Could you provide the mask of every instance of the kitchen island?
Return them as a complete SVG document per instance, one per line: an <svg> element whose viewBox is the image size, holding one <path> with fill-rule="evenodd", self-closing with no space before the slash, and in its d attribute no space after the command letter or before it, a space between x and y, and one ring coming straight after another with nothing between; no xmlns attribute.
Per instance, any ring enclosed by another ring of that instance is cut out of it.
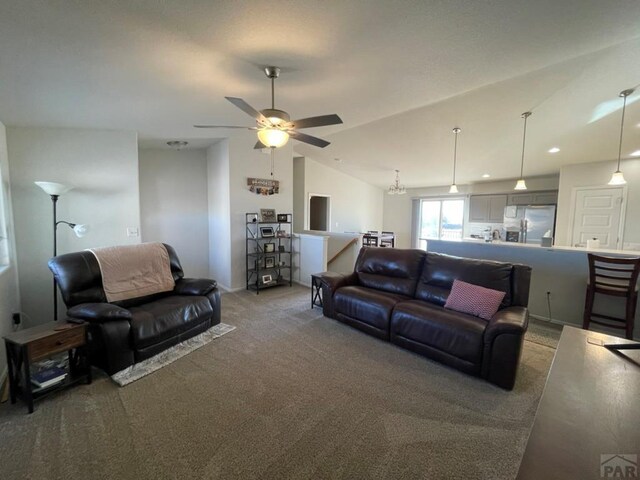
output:
<svg viewBox="0 0 640 480"><path fill-rule="evenodd" d="M427 240L427 251L465 257L526 264L532 267L532 273L529 305L529 309L532 316L557 323L582 326L586 288L588 276L587 253L616 257L640 257L640 251L628 251L557 246L551 247L542 247L537 245L505 242L485 242L481 240L467 239L463 240ZM620 317L624 317L624 301L608 297L596 296L594 311L601 312ZM624 336L624 330L605 330L605 326L592 327L617 336ZM640 337L640 308L636 317L634 338Z"/></svg>

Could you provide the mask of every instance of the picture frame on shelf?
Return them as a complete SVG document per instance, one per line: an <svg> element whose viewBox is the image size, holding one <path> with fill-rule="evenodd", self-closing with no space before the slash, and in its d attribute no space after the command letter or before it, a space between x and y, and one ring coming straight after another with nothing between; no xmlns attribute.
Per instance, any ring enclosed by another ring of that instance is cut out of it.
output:
<svg viewBox="0 0 640 480"><path fill-rule="evenodd" d="M288 233L284 230L276 230L276 237L279 238L286 238L288 237Z"/></svg>
<svg viewBox="0 0 640 480"><path fill-rule="evenodd" d="M274 268L275 266L275 257L271 256L267 257L265 257L265 268Z"/></svg>
<svg viewBox="0 0 640 480"><path fill-rule="evenodd" d="M286 248L285 245L279 245L278 247L278 251L281 253L285 253L286 252Z"/></svg>
<svg viewBox="0 0 640 480"><path fill-rule="evenodd" d="M260 209L260 221L263 222L276 222L277 216L276 218L276 213L275 209Z"/></svg>
<svg viewBox="0 0 640 480"><path fill-rule="evenodd" d="M264 244L264 252L267 253L274 253L275 251L275 243L270 242Z"/></svg>
<svg viewBox="0 0 640 480"><path fill-rule="evenodd" d="M273 227L260 227L260 233L262 238L271 238L275 237L275 233Z"/></svg>
<svg viewBox="0 0 640 480"><path fill-rule="evenodd" d="M272 275L268 274L264 275L262 275L261 280L262 280L262 284L265 285L269 284L273 282Z"/></svg>
<svg viewBox="0 0 640 480"><path fill-rule="evenodd" d="M288 214L277 214L277 221L280 223L287 223L288 221Z"/></svg>

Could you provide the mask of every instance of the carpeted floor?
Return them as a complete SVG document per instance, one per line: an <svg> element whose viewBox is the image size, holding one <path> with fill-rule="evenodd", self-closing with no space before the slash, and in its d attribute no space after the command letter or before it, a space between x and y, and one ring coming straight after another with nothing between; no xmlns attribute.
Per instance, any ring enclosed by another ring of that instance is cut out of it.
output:
<svg viewBox="0 0 640 480"><path fill-rule="evenodd" d="M514 391L508 392L396 347L322 316L320 309L309 309L309 290L297 287L266 290L258 296L244 291L223 295L223 320L237 329L150 375L121 389L103 374L89 386L80 386L39 402L33 415L27 415L24 405L0 405L0 478L56 479L71 478L104 479L330 479L409 479L413 478L452 479L507 479L515 476L555 349L545 345L558 337L544 328L525 343L518 381Z"/></svg>

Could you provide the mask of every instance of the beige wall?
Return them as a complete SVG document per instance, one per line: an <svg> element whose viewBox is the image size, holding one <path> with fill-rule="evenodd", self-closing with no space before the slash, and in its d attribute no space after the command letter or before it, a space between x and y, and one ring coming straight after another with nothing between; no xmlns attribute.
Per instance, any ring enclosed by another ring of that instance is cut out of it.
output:
<svg viewBox="0 0 640 480"><path fill-rule="evenodd" d="M296 158L296 168L303 172L296 175L296 191L294 195L296 202L295 208L297 224L302 221L302 225L296 225L297 231L303 231L308 224L309 206L309 194L318 194L330 196L331 224L328 231L335 232L364 232L370 230L382 230L383 199L384 193L382 189L375 187L342 172L324 165L309 158ZM300 184L303 177L304 185Z"/></svg>
<svg viewBox="0 0 640 480"><path fill-rule="evenodd" d="M209 278L209 241L207 183L207 156L205 150L190 150L146 149L139 151L141 238L145 243L155 241L166 243L175 248L186 276L193 278Z"/></svg>
<svg viewBox="0 0 640 480"><path fill-rule="evenodd" d="M58 228L58 254L67 253L93 247L140 243L140 237L127 237L127 227L140 228L137 133L130 131L53 128L12 128L7 128L7 138L16 239L22 309L28 314L28 323L39 324L52 320L52 276L47 267L47 261L52 255L53 244L52 221L52 203L50 197L33 183L38 180L58 182L76 187L58 200L58 220L90 224L90 232L83 238L77 238L71 229L63 225ZM59 313L63 315L66 309L60 300Z"/></svg>
<svg viewBox="0 0 640 480"><path fill-rule="evenodd" d="M560 187L557 220L556 245L570 245L569 231L573 221L571 217L572 202L574 202L574 188L589 186L606 186L616 168L616 162L606 161L593 163L570 165L561 168L560 175ZM627 194L626 215L624 225L623 244L636 243L636 248L640 248L640 204L640 159L631 159L621 162L621 169L627 182L626 188ZM625 244L624 248L630 246Z"/></svg>

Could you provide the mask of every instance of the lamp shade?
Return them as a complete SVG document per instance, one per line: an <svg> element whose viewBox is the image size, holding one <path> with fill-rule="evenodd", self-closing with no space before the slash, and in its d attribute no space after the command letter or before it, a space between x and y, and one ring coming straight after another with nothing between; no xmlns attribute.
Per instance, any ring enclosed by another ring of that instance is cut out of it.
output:
<svg viewBox="0 0 640 480"><path fill-rule="evenodd" d="M608 181L608 185L624 185L627 183L624 177L622 172L618 170L612 174L612 176L609 182Z"/></svg>
<svg viewBox="0 0 640 480"><path fill-rule="evenodd" d="M89 225L83 224L76 224L73 228L73 230L75 234L78 238L81 238L85 236L89 231Z"/></svg>
<svg viewBox="0 0 640 480"><path fill-rule="evenodd" d="M257 131L257 135L261 143L268 147L273 148L277 148L285 145L289 139L289 135L286 131L275 128L265 128Z"/></svg>
<svg viewBox="0 0 640 480"><path fill-rule="evenodd" d="M54 195L58 196L66 193L74 187L54 182L38 181L33 182L42 189L46 193L50 195Z"/></svg>
<svg viewBox="0 0 640 480"><path fill-rule="evenodd" d="M519 179L517 182L515 188L514 186L514 190L527 190L527 187L524 179Z"/></svg>

